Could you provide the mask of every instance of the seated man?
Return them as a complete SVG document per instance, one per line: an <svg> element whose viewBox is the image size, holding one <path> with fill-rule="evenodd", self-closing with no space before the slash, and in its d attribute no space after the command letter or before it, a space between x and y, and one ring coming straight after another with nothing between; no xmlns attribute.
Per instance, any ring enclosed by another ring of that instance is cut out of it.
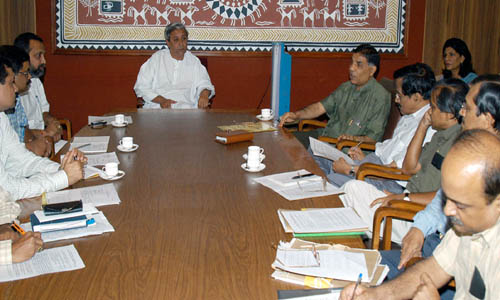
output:
<svg viewBox="0 0 500 300"><path fill-rule="evenodd" d="M451 147L453 140L457 137L461 130L458 120L461 107L464 102L468 87L463 81L456 79L448 79L436 85L431 95L431 108L422 119L408 148L403 165L403 170L409 174L414 174L408 181L405 193L393 194L379 190L374 186L364 181L352 180L346 183L343 187L345 194L339 196L346 207L353 207L364 221L368 223L371 231L374 213L380 204L385 205L389 201L395 199L412 201L427 204L432 198L439 187L440 179L440 169L442 161ZM402 238L407 232L410 225L406 222L395 220L393 224L392 241L401 243ZM429 142L422 148L422 143L430 125L437 131Z"/></svg>
<svg viewBox="0 0 500 300"><path fill-rule="evenodd" d="M29 72L29 56L22 50L14 46L4 45L6 46L0 46L0 55L2 55L11 62L13 71L15 75L14 82L18 90L16 94L16 102L15 107L5 111L12 127L17 134L21 143L25 143L27 149L40 156L48 157L51 154L53 145L51 137L35 134L28 126L28 121L19 95L28 92L31 75Z"/></svg>
<svg viewBox="0 0 500 300"><path fill-rule="evenodd" d="M379 70L380 57L375 48L367 44L362 44L353 51L352 60L349 70L350 81L343 83L329 96L319 102L314 103L298 111L285 113L281 118L279 126L283 126L287 122L292 122L303 119L312 119L326 113L329 118L326 128L305 132L294 132L295 136L305 147L309 149L309 136L317 138L321 136L328 136L334 138L341 138L345 135L358 141L369 142L380 141L383 135L391 105L389 92L375 80Z"/></svg>
<svg viewBox="0 0 500 300"><path fill-rule="evenodd" d="M30 259L43 244L40 233L28 232L20 237L19 234L12 231L10 225L17 217L21 211L19 204L15 202L5 190L0 186L0 225L0 251L0 265L16 263Z"/></svg>
<svg viewBox="0 0 500 300"><path fill-rule="evenodd" d="M30 61L31 85L29 90L21 96L21 101L28 119L28 124L30 129L35 130L34 133L38 133L43 136L50 136L55 143L60 140L62 136L62 128L58 120L49 113L50 106L47 100L44 89L43 84L39 78L45 74L46 61L45 58L45 49L42 38L32 33L26 32L15 38L14 45L23 50L29 55ZM35 138L30 136L29 139Z"/></svg>
<svg viewBox="0 0 500 300"><path fill-rule="evenodd" d="M354 291L354 284L348 285L342 292L340 299L385 299L440 299L436 287L442 287L454 277L456 285L456 299L497 299L500 294L500 286L498 282L500 263L498 256L500 251L500 152L491 149L500 149L500 140L498 136L483 130L464 131L457 139L442 165L442 180L443 197L446 201L444 212L453 227L446 234L442 241L435 250L432 256L416 264L394 279L374 288L367 288L361 285Z"/></svg>
<svg viewBox="0 0 500 300"><path fill-rule="evenodd" d="M396 102L402 115L394 131L392 138L376 143L376 151L366 156L359 148L354 147L349 150L349 154L357 164L355 165L350 165L342 158L332 163L330 159L314 156L315 160L326 174L329 181L339 187L348 181L353 179L360 165L367 162L382 165L386 165L401 168L404 160L407 148L421 120L425 113L429 108L429 102L432 89L435 83L435 75L431 68L426 64L419 63L406 66L395 71L394 76L397 93L396 96ZM403 187L392 180L377 180L367 179L366 181L374 185L380 190L387 190L393 193L399 193L403 192ZM423 144L429 142L435 132L432 128L428 128Z"/></svg>
<svg viewBox="0 0 500 300"><path fill-rule="evenodd" d="M381 251L382 263L388 265L390 270L387 278L392 279L402 272L404 267L411 258L420 256L427 257L432 255L432 253L441 240L441 236L446 232L447 228L446 218L442 210L442 192L440 189L430 204L422 211L416 215L409 231L402 240L402 250ZM460 112L464 116L462 126L463 130L467 130L481 128L500 136L500 111L494 107L500 107L500 75L481 75L474 80L467 95L465 108Z"/></svg>
<svg viewBox="0 0 500 300"><path fill-rule="evenodd" d="M207 108L209 105L209 99L214 96L215 92L214 86L212 85L206 68L202 65L197 57L187 51L188 33L184 25L179 23L174 23L167 26L165 30L165 38L168 49L161 50L152 55L142 66L139 72L134 88L137 97L141 97L145 102L144 108L177 108L182 109L197 108Z"/></svg>
<svg viewBox="0 0 500 300"><path fill-rule="evenodd" d="M14 75L10 62L0 55L0 186L10 193L14 200L38 196L45 192L49 192L59 190L67 187L75 183L83 178L83 164L86 160L82 153L75 149L67 153L64 158L61 165L51 161L49 159L40 157L27 150L24 144L20 143L17 135L12 128L4 112L7 109L14 107L15 95L17 88L14 82Z"/></svg>

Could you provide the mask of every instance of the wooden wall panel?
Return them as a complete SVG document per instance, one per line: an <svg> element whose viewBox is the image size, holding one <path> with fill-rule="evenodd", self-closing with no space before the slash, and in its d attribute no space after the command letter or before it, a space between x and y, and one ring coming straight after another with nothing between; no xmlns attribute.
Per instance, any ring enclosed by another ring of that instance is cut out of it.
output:
<svg viewBox="0 0 500 300"><path fill-rule="evenodd" d="M434 0L426 2L426 18L424 36L423 61L428 64L435 70L436 74L440 74L443 67L442 56L442 46L447 39L451 37L457 37L463 39L467 44L472 54L473 66L478 74L489 73L500 73L500 20L498 13L500 10L500 1L496 0L476 0L472 1L462 0Z"/></svg>
<svg viewBox="0 0 500 300"><path fill-rule="evenodd" d="M21 33L29 31L32 32L36 32L36 21L35 0L0 0L0 45L8 44L12 44L16 36Z"/></svg>

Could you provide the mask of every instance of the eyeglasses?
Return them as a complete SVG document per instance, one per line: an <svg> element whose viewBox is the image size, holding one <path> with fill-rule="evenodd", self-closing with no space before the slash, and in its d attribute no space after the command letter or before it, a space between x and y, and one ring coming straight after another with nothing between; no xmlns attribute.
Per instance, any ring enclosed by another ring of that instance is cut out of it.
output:
<svg viewBox="0 0 500 300"><path fill-rule="evenodd" d="M27 79L28 78L30 74L29 71L23 72L19 71L18 74L24 75Z"/></svg>

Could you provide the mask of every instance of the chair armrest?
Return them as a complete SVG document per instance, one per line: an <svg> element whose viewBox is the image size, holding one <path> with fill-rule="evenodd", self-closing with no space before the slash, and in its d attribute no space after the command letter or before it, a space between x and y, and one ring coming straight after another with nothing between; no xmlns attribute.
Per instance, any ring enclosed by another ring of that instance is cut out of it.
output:
<svg viewBox="0 0 500 300"><path fill-rule="evenodd" d="M401 169L379 165L371 163L363 163L359 168L356 175L356 179L360 180L364 180L366 176L372 176L384 178L388 179L401 180L407 180L412 176L403 174Z"/></svg>
<svg viewBox="0 0 500 300"><path fill-rule="evenodd" d="M326 127L326 123L325 122L309 119L305 119L307 120L301 120L299 123L298 127L298 131L303 131L304 127L304 125L309 125L321 128L325 128Z"/></svg>
<svg viewBox="0 0 500 300"><path fill-rule="evenodd" d="M379 207L376 211L374 216L373 223L372 249L379 250L380 239L381 223L385 218L385 224L383 236L382 246L382 250L391 250L392 221L393 217L394 218L402 220L413 221L413 218L416 212L404 209L391 207Z"/></svg>
<svg viewBox="0 0 500 300"><path fill-rule="evenodd" d="M342 149L345 147L352 147L357 145L358 148L365 150L370 150L374 151L375 149L375 143L368 143L364 142L358 145L358 142L359 144L359 142L351 140L342 140L337 143L337 149L341 150Z"/></svg>
<svg viewBox="0 0 500 300"><path fill-rule="evenodd" d="M426 206L422 204L414 202L402 200L391 200L388 205L390 207L408 210L410 211L414 211L416 213L424 209L425 209Z"/></svg>
<svg viewBox="0 0 500 300"><path fill-rule="evenodd" d="M338 140L337 138L333 138L325 136L321 136L320 135L319 140L322 141L332 144L337 144Z"/></svg>

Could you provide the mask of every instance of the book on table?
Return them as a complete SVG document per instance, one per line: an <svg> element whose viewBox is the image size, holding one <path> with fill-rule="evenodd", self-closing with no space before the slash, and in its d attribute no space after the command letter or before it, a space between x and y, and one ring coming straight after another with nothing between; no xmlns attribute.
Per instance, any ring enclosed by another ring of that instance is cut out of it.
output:
<svg viewBox="0 0 500 300"><path fill-rule="evenodd" d="M87 219L86 215L82 215L73 217L65 217L44 222L40 222L40 221L35 214L31 214L30 219L33 232L46 232L53 231L70 229L74 228L87 227Z"/></svg>

